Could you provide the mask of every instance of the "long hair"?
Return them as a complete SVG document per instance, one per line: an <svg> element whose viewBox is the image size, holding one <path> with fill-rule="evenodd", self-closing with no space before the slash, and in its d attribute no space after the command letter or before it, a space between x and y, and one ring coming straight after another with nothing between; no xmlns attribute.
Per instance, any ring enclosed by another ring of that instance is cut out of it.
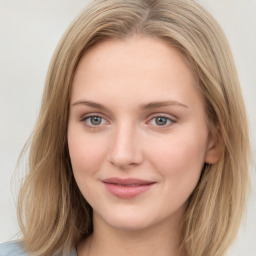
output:
<svg viewBox="0 0 256 256"><path fill-rule="evenodd" d="M93 232L92 217L92 209L80 193L73 176L67 145L67 129L72 81L79 61L85 52L100 41L110 38L124 39L134 35L140 35L157 38L166 42L180 52L191 68L197 80L197 87L203 97L209 133L223 144L223 154L217 164L206 164L198 184L188 200L182 226L181 246L187 256L222 256L236 237L243 212L244 212L249 183L248 169L250 148L246 112L236 69L228 43L220 27L211 15L197 3L191 0L96 0L85 9L70 26L62 38L53 56L47 75L40 113L33 133L30 149L28 172L19 194L18 211L19 221L25 247L27 251L39 256L50 256L57 252L61 255L77 245L80 240L87 237Z"/></svg>

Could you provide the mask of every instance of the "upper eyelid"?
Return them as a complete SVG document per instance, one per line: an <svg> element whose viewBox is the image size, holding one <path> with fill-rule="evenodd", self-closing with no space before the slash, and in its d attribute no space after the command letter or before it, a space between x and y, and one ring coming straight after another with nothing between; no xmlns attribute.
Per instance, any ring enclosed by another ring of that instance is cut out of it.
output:
<svg viewBox="0 0 256 256"><path fill-rule="evenodd" d="M167 118L173 121L179 120L177 119L179 118L175 116L170 114L164 113L154 113L150 115L149 114L148 120L150 120L157 117L162 117Z"/></svg>
<svg viewBox="0 0 256 256"><path fill-rule="evenodd" d="M175 116L170 114L157 112L158 113L152 113L146 118L146 122L147 122L153 119L154 118L159 117L163 117L171 120L172 121L177 121L178 119L179 118ZM109 122L110 122L108 116L107 118L104 114L97 112L92 112L84 114L80 117L80 119L81 121L86 119L87 118L94 116L98 116Z"/></svg>
<svg viewBox="0 0 256 256"><path fill-rule="evenodd" d="M170 118L163 116L157 116L155 117L154 117L148 120L150 121L146 122L149 123L153 120L159 117L160 117L167 119L170 123L174 123L177 121Z"/></svg>
<svg viewBox="0 0 256 256"><path fill-rule="evenodd" d="M90 117L97 116L98 116L104 119L107 119L103 114L95 112L94 114L94 112L92 113L83 114L80 119L81 120L83 120Z"/></svg>
<svg viewBox="0 0 256 256"><path fill-rule="evenodd" d="M85 114L80 117L80 121L82 122L86 122L88 118L94 117L96 116L102 118L106 123L110 123L108 119L103 116L102 114L96 113L92 113L88 114ZM93 127L93 125L86 124L86 126L91 127ZM106 125L105 122L104 124L98 125L98 127L105 125Z"/></svg>
<svg viewBox="0 0 256 256"><path fill-rule="evenodd" d="M89 124L87 123L87 119L93 117L95 117L96 116L101 118L106 121L107 124L108 122L108 120L101 115L99 114L87 114L83 115L80 119L81 122L85 124L83 125L89 129L96 130L103 128L103 126L107 125L105 123L97 125Z"/></svg>

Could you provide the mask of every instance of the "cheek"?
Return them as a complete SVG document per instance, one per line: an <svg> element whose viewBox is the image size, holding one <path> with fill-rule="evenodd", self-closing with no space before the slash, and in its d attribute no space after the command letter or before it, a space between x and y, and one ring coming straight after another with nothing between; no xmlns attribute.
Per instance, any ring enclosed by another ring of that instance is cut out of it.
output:
<svg viewBox="0 0 256 256"><path fill-rule="evenodd" d="M95 187L97 187L97 172L101 167L105 154L105 148L103 147L102 140L93 139L93 136L87 135L82 131L74 129L69 129L68 136L68 141L69 151L73 173L74 177L79 188L84 197L88 202L91 206L95 200L99 200L99 198L95 192Z"/></svg>
<svg viewBox="0 0 256 256"><path fill-rule="evenodd" d="M77 131L70 128L68 134L68 144L70 157L74 175L79 178L82 176L86 176L94 173L100 166L105 155L105 149L101 139L94 139L93 136L87 135L87 136L82 132Z"/></svg>
<svg viewBox="0 0 256 256"><path fill-rule="evenodd" d="M204 164L204 160L205 156L207 135L205 135L203 131L200 136L196 133L189 132L185 133L177 133L158 143L156 141L147 153L150 154L151 163L159 172L163 177L173 184L174 189L179 185L190 186L194 187L197 183L201 173Z"/></svg>

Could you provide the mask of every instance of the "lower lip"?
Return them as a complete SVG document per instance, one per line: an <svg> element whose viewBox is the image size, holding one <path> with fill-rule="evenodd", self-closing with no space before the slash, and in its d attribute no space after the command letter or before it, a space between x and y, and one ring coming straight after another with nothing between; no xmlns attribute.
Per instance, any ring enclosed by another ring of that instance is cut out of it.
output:
<svg viewBox="0 0 256 256"><path fill-rule="evenodd" d="M154 183L146 185L130 186L123 186L118 184L104 183L105 186L108 191L115 196L119 198L126 199L132 198L137 196L149 190L154 184Z"/></svg>

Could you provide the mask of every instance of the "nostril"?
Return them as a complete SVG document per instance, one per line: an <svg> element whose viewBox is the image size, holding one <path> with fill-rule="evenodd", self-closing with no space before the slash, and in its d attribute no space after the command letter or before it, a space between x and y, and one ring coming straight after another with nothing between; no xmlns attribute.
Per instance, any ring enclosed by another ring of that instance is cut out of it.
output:
<svg viewBox="0 0 256 256"><path fill-rule="evenodd" d="M123 151L112 151L110 155L109 153L109 162L119 168L123 168L122 169L134 167L138 165L142 162L142 157L140 152L138 148L137 150Z"/></svg>
<svg viewBox="0 0 256 256"><path fill-rule="evenodd" d="M116 127L115 133L113 134L114 138L109 146L108 159L109 162L119 168L124 169L134 167L138 165L143 161L142 150L138 143L138 140L136 140L136 128L131 124L133 123L126 120L126 122L119 123L122 125Z"/></svg>

